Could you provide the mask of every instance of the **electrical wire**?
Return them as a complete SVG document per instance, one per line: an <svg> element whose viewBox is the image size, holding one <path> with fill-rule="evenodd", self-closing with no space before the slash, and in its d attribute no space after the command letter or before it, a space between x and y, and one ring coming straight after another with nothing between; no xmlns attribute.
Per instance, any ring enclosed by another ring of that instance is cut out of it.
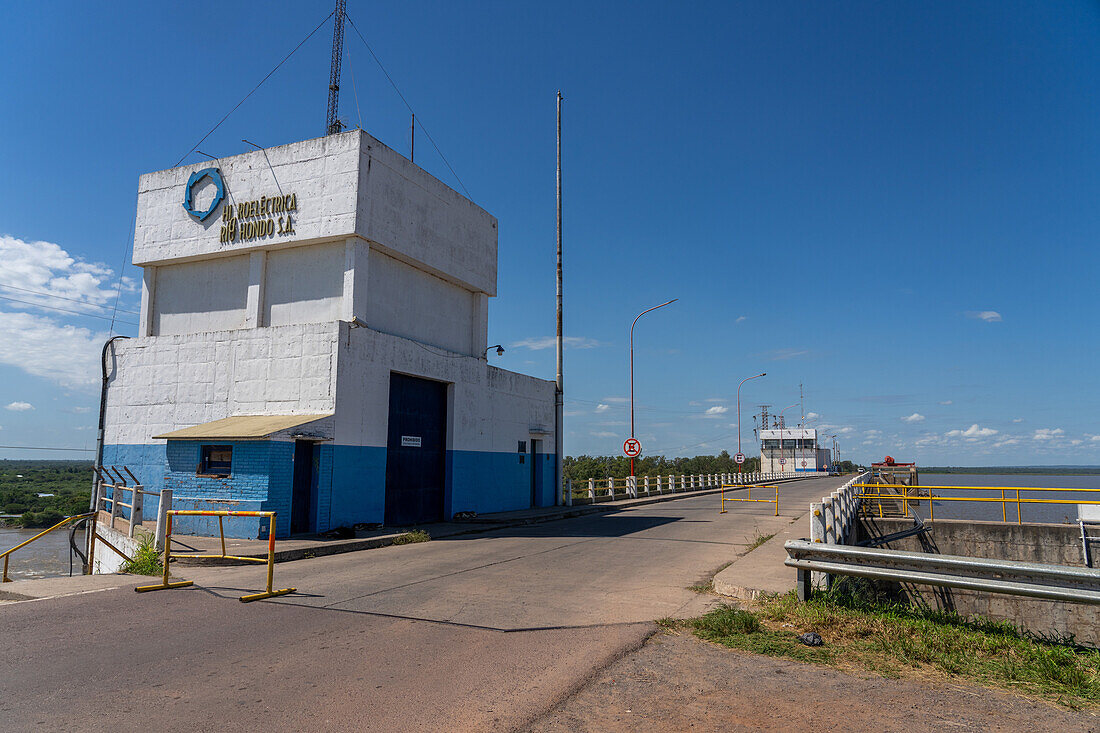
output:
<svg viewBox="0 0 1100 733"><path fill-rule="evenodd" d="M185 158L193 152L234 112L288 60L298 50L331 18L335 15L335 10L330 13L289 53L243 98L228 112L188 151L179 159L173 167L179 166Z"/></svg>
<svg viewBox="0 0 1100 733"><path fill-rule="evenodd" d="M345 11L345 17L351 25L387 79L411 114L415 114L415 112L386 69L379 58L349 15ZM473 198L469 191L465 186L420 119L415 120L429 140L468 198Z"/></svg>
<svg viewBox="0 0 1100 733"><path fill-rule="evenodd" d="M87 301L63 296L42 291L33 290L5 284L0 284L0 289L7 289L19 291L35 295L63 300L97 308L108 309L109 306L92 303ZM128 313L139 316L139 312L126 309L115 308L118 312Z"/></svg>
<svg viewBox="0 0 1100 733"><path fill-rule="evenodd" d="M70 451L81 452L95 452L95 449L88 448L82 449L75 448L55 447L18 446L10 445L0 445L0 449L36 450Z"/></svg>
<svg viewBox="0 0 1100 733"><path fill-rule="evenodd" d="M0 299L6 300L45 309L63 312L77 315L101 319L102 320L113 321L112 317L67 309L18 299L0 295ZM117 322L127 325L139 325L135 322L119 321Z"/></svg>
<svg viewBox="0 0 1100 733"><path fill-rule="evenodd" d="M345 45L345 53L348 63L349 71L352 78L352 83L353 95L355 100L359 129L362 129L362 118L357 93L357 84L355 78L354 71L350 54L350 48Z"/></svg>
<svg viewBox="0 0 1100 733"><path fill-rule="evenodd" d="M134 230L136 223L136 214L137 202L135 198L128 242L124 247L124 256L120 268L115 300L111 320L109 336L114 335L115 319L117 315L119 302L121 295L123 276L127 259L129 259L130 248L134 239Z"/></svg>

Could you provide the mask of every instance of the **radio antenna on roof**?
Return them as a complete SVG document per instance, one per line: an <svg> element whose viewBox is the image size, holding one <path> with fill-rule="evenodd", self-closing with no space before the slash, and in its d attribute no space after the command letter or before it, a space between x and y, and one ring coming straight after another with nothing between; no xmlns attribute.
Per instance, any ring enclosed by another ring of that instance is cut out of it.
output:
<svg viewBox="0 0 1100 733"><path fill-rule="evenodd" d="M339 84L340 80L344 30L344 22L346 15L346 0L336 0L333 42L330 77L326 124L326 134L334 134L340 132L343 128L343 124L337 119Z"/></svg>

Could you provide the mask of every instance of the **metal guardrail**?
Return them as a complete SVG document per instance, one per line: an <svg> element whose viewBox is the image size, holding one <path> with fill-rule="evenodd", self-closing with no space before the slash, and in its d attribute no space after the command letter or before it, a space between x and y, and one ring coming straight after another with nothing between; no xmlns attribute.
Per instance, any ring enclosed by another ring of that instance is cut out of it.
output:
<svg viewBox="0 0 1100 733"><path fill-rule="evenodd" d="M802 540L790 540L784 546L789 556L784 565L797 569L797 589L799 598L806 601L812 593L811 572L947 587L1060 601L1100 605L1100 570L1023 562L823 544Z"/></svg>
<svg viewBox="0 0 1100 733"><path fill-rule="evenodd" d="M97 542L102 543L125 560L132 562L131 558L98 533L97 516L99 512L90 512L82 514L70 516L19 544L1 553L0 558L3 558L3 565L0 574L0 582L13 582L8 575L9 560L12 553L28 545L42 537L54 531L78 521L89 520L91 525L88 535L88 551L85 571L86 575L94 572L94 562L95 546Z"/></svg>
<svg viewBox="0 0 1100 733"><path fill-rule="evenodd" d="M911 486L900 484L886 484L864 483L860 485L869 510L873 513L876 505L879 517L883 516L883 501L901 503L903 515L908 517L910 503L918 506L923 502L928 502L929 521L934 521L934 503L941 502L1001 503L1002 509L1002 521L1008 523L1007 507L1010 503L1016 505L1016 524L1022 524L1022 504L1100 505L1100 500L1070 499L1046 499L1021 497L1021 492L1040 492L1085 493L1092 496L1100 492L1100 488L1056 487L962 486L933 485ZM943 496L942 491L1000 491L1000 497L992 496ZM940 496L934 493L940 491Z"/></svg>
<svg viewBox="0 0 1100 733"><path fill-rule="evenodd" d="M115 521L121 518L128 523L127 535L134 539L144 520L144 496L158 497L158 501L154 536L155 544L158 550L162 550L164 546L165 522L166 512L172 508L173 498L173 489L164 488L158 492L147 491L125 464L122 469L134 483L130 485L124 475L114 466L92 466L96 476L92 506L93 510L106 510L105 505L110 505L110 527L114 529ZM120 507L128 509L130 513L128 520L121 515ZM130 502L122 501L123 493L129 493ZM111 495L107 495L106 489L111 489Z"/></svg>
<svg viewBox="0 0 1100 733"><path fill-rule="evenodd" d="M218 518L222 550L222 554L177 553L176 557L228 559L246 562L267 563L266 590L259 593L243 595L238 599L242 602L249 602L283 595L295 592L295 587L273 590L276 512L266 511L185 510L168 510L167 515L166 532L163 563L163 574L161 584L135 587L135 592L144 592L185 587L193 585L193 580L169 581L170 570L172 522L174 516L206 516ZM223 523L223 517L266 517L269 521L268 559L239 556L229 556L226 551Z"/></svg>

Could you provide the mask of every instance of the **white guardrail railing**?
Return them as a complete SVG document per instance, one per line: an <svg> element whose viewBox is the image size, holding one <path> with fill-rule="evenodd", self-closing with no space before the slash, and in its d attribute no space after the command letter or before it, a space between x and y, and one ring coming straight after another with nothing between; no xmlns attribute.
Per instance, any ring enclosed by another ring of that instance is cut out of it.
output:
<svg viewBox="0 0 1100 733"><path fill-rule="evenodd" d="M869 474L865 472L856 476L818 503L810 503L810 542L834 545L845 544L857 515L863 490L854 484L860 484Z"/></svg>
<svg viewBox="0 0 1100 733"><path fill-rule="evenodd" d="M564 498L566 505L577 503L594 503L619 499L717 489L724 487L751 485L770 481L827 476L827 472L797 472L773 473L753 472L755 473L679 474L598 479L592 478L576 487L570 479L566 479Z"/></svg>

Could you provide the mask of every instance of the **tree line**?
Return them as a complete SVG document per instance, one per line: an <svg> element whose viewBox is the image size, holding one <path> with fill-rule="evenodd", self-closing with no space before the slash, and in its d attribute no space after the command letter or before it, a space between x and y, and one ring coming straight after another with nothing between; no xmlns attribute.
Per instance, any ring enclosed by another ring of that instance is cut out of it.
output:
<svg viewBox="0 0 1100 733"><path fill-rule="evenodd" d="M718 474L737 473L738 467L728 451L723 450L720 454L690 457L641 456L635 459L635 476ZM569 456L563 459L563 471L566 478L572 481L574 485L585 482L589 479L624 478L630 475L630 458L623 456L596 456L582 455L577 457ZM759 471L760 457L748 457L741 469L745 474ZM858 467L850 461L843 461L836 467L843 473L853 472Z"/></svg>

